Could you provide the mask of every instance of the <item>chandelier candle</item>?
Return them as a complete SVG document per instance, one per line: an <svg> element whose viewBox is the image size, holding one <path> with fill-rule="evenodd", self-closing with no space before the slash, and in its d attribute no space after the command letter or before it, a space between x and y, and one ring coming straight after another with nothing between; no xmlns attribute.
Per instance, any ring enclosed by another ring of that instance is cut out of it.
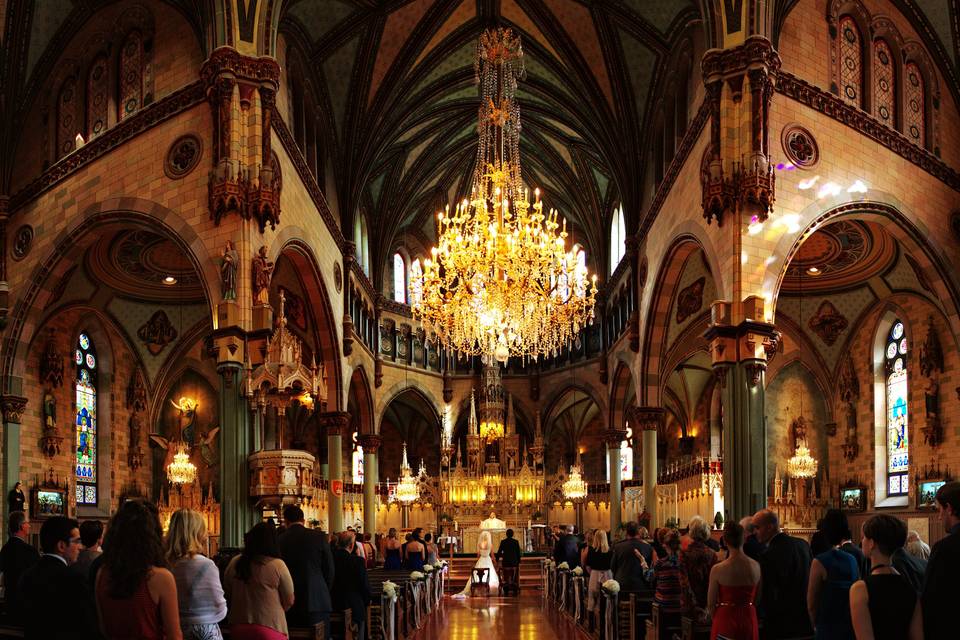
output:
<svg viewBox="0 0 960 640"><path fill-rule="evenodd" d="M510 357L554 355L594 318L596 280L578 260L579 250L566 250L566 220L558 222L557 210L544 214L539 190L534 190L534 203L523 185L519 155L520 116L516 96L517 79L524 75L521 40L508 29L486 30L478 43L475 71L480 88L479 139L471 198L458 204L451 216L449 208L437 214L439 240L426 261L417 288L424 294L414 303L413 312L444 346L464 354L483 356L488 363L505 361Z"/></svg>

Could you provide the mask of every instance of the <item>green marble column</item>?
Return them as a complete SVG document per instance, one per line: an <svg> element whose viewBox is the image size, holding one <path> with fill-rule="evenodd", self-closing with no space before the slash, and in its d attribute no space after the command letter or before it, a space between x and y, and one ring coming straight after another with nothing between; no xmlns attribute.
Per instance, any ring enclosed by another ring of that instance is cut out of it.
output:
<svg viewBox="0 0 960 640"><path fill-rule="evenodd" d="M620 462L620 444L626 435L625 431L613 429L605 432L604 439L607 447L609 474L609 501L610 530L613 534L618 530L622 522L622 476Z"/></svg>
<svg viewBox="0 0 960 640"><path fill-rule="evenodd" d="M328 493L328 526L330 532L339 532L344 530L343 519L343 512L342 483L343 479L342 436L349 429L350 414L345 412L336 411L320 414L320 422L327 436L329 484ZM335 489L335 485L339 480L339 496Z"/></svg>
<svg viewBox="0 0 960 640"><path fill-rule="evenodd" d="M363 522L364 532L374 536L376 532L377 511L376 492L376 487L379 481L378 476L378 462L377 453L382 439L375 435L364 435L359 437L359 442L364 454L363 465L364 476L363 481Z"/></svg>
<svg viewBox="0 0 960 640"><path fill-rule="evenodd" d="M21 423L22 416L27 403L27 398L14 395L2 395L0 399L2 404L3 426L3 454L2 458L3 480L3 504L2 509L4 532L8 519L8 505L6 497L20 479ZM26 488L23 493L29 494Z"/></svg>
<svg viewBox="0 0 960 640"><path fill-rule="evenodd" d="M251 452L251 434L248 404L242 393L241 381L242 369L239 363L227 363L218 367L221 381L219 398L220 436L220 483L221 529L220 546L224 548L242 547L244 533L255 523L255 513L249 500L248 456Z"/></svg>
<svg viewBox="0 0 960 640"><path fill-rule="evenodd" d="M642 433L641 441L642 451L642 476L644 503L644 508L650 517L650 527L659 526L657 497L656 490L658 478L657 457L657 434L664 421L665 413L664 409L657 407L645 406L633 408L630 416L633 427L634 433Z"/></svg>
<svg viewBox="0 0 960 640"><path fill-rule="evenodd" d="M765 416L764 363L760 361L733 363L717 369L723 385L723 473L725 517L736 521L767 506L767 473Z"/></svg>

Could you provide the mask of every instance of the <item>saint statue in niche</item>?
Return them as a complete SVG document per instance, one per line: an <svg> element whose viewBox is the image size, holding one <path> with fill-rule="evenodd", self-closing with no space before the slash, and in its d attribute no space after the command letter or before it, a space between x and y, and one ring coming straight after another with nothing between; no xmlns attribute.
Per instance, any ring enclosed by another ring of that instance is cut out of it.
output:
<svg viewBox="0 0 960 640"><path fill-rule="evenodd" d="M223 300L235 300L237 296L236 292L237 284L237 272L239 261L239 253L235 248L233 241L228 240L225 247L222 252L220 267L220 271Z"/></svg>
<svg viewBox="0 0 960 640"><path fill-rule="evenodd" d="M925 406L925 414L927 418L934 418L938 416L939 412L939 388L938 371L935 369L930 369L925 376L924 390Z"/></svg>
<svg viewBox="0 0 960 640"><path fill-rule="evenodd" d="M262 246L253 260L253 286L254 304L257 306L269 306L269 286L275 264L267 259L267 248Z"/></svg>

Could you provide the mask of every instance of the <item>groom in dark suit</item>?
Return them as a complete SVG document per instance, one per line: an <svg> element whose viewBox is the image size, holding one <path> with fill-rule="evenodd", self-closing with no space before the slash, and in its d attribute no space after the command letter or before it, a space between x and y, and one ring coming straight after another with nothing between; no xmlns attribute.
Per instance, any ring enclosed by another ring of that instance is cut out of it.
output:
<svg viewBox="0 0 960 640"><path fill-rule="evenodd" d="M501 541L495 556L501 565L502 583L501 590L515 590L519 596L519 570L522 554L520 546L517 540L513 538L514 534L513 529L507 529L506 534L507 537Z"/></svg>

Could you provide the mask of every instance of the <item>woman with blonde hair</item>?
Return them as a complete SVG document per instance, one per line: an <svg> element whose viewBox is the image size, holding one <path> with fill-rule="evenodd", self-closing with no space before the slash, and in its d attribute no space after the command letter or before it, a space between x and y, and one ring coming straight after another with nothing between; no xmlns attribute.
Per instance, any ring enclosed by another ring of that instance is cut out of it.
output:
<svg viewBox="0 0 960 640"><path fill-rule="evenodd" d="M595 613L594 614L599 621L599 592L605 581L612 579L611 564L612 553L610 549L606 532L602 529L598 529L593 532L587 552L585 563L589 574L587 610Z"/></svg>
<svg viewBox="0 0 960 640"><path fill-rule="evenodd" d="M222 636L218 623L227 615L227 606L217 567L204 553L207 543L207 533L205 521L198 512L182 508L172 515L166 540L166 555L176 581L180 620L184 640L221 640Z"/></svg>

